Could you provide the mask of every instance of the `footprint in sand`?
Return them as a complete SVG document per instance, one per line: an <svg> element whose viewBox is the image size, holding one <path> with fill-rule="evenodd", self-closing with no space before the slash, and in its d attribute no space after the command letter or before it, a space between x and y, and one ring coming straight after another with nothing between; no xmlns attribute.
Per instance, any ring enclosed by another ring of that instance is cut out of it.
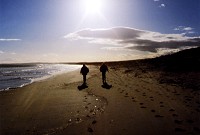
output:
<svg viewBox="0 0 200 135"><path fill-rule="evenodd" d="M187 130L180 128L175 128L175 131L178 132L185 132Z"/></svg>
<svg viewBox="0 0 200 135"><path fill-rule="evenodd" d="M132 100L132 102L138 102L136 100Z"/></svg>
<svg viewBox="0 0 200 135"><path fill-rule="evenodd" d="M160 105L160 107L164 107L164 105Z"/></svg>
<svg viewBox="0 0 200 135"><path fill-rule="evenodd" d="M182 124L184 122L181 120L175 120L173 121L177 124Z"/></svg>
<svg viewBox="0 0 200 135"><path fill-rule="evenodd" d="M155 112L154 108L153 110L152 108L151 112Z"/></svg>
<svg viewBox="0 0 200 135"><path fill-rule="evenodd" d="M135 91L137 92L141 92L140 91L136 89Z"/></svg>
<svg viewBox="0 0 200 135"><path fill-rule="evenodd" d="M163 118L165 116L159 115L155 115L156 118Z"/></svg>
<svg viewBox="0 0 200 135"><path fill-rule="evenodd" d="M164 107L162 100L160 103L160 107Z"/></svg>
<svg viewBox="0 0 200 135"><path fill-rule="evenodd" d="M190 105L185 105L188 107L193 107Z"/></svg>
<svg viewBox="0 0 200 135"><path fill-rule="evenodd" d="M192 120L187 120L186 122L191 124L195 122Z"/></svg>
<svg viewBox="0 0 200 135"><path fill-rule="evenodd" d="M172 114L173 117L178 117L178 115L176 114Z"/></svg>
<svg viewBox="0 0 200 135"><path fill-rule="evenodd" d="M171 92L174 93L178 93L175 91Z"/></svg>
<svg viewBox="0 0 200 135"><path fill-rule="evenodd" d="M92 124L96 124L98 122L95 120L93 120Z"/></svg>
<svg viewBox="0 0 200 135"><path fill-rule="evenodd" d="M173 109L168 110L171 112L172 112L176 111Z"/></svg>
<svg viewBox="0 0 200 135"><path fill-rule="evenodd" d="M124 97L129 97L127 92Z"/></svg>
<svg viewBox="0 0 200 135"><path fill-rule="evenodd" d="M91 132L89 133L94 132L92 128L88 127L88 132Z"/></svg>
<svg viewBox="0 0 200 135"><path fill-rule="evenodd" d="M79 123L83 120L80 118L76 118L75 121L77 123Z"/></svg>

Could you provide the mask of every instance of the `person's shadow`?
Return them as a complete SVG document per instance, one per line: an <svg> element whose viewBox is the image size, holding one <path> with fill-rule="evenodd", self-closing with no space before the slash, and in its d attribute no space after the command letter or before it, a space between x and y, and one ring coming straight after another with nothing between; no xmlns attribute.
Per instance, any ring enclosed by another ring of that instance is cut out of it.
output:
<svg viewBox="0 0 200 135"><path fill-rule="evenodd" d="M78 90L84 90L82 89L88 88L87 84L84 83L76 88L80 89Z"/></svg>
<svg viewBox="0 0 200 135"><path fill-rule="evenodd" d="M102 88L109 89L113 86L111 85L109 85L106 81L102 86Z"/></svg>

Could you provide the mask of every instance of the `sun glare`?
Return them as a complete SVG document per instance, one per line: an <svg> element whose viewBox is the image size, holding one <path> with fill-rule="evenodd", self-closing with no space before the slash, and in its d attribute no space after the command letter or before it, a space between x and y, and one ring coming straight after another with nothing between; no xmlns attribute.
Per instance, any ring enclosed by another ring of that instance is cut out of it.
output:
<svg viewBox="0 0 200 135"><path fill-rule="evenodd" d="M99 13L101 8L102 2L101 4L101 0L87 0L85 1L86 7L86 12L90 14L92 14Z"/></svg>

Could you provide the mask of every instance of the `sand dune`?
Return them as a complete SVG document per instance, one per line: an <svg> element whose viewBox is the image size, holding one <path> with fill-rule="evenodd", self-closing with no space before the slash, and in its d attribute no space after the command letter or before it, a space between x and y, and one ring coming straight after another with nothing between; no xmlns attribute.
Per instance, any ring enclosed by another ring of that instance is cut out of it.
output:
<svg viewBox="0 0 200 135"><path fill-rule="evenodd" d="M199 48L196 48L175 54L154 59L122 62L115 62L107 63L109 67L109 71L107 75L108 82L113 87L109 89L103 88L101 82L101 76L98 63L94 63L90 65L90 72L87 82L89 87L80 91L76 88L82 83L82 76L76 71L69 73L56 76L44 81L35 83L19 89L5 92L0 92L0 116L1 134L64 134L69 134L78 135L82 134L109 135L130 135L134 134L141 135L167 135L171 134L184 135L192 134L196 135L200 134L200 89L199 85L200 83L199 53Z"/></svg>

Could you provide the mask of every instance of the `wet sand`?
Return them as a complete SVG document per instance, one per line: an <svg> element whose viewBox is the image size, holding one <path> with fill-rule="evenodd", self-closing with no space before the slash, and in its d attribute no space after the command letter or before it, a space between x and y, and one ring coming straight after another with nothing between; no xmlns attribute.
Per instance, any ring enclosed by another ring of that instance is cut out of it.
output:
<svg viewBox="0 0 200 135"><path fill-rule="evenodd" d="M113 86L110 89L102 88L101 75L98 64L94 64L90 67L90 71L87 82L89 87L78 91L77 87L82 83L82 77L78 71L59 75L43 81L34 83L19 89L5 92L0 92L0 132L2 135L7 134L11 135L16 134L37 134L64 135L68 134L79 135L81 134L86 135L90 134L99 135L129 135L133 134L140 135L167 135L171 134L176 135L200 135L200 100L199 81L200 71L188 71L181 72L161 70L152 67L148 64L144 65L141 61L131 61L124 63L108 63L109 71L107 74L107 82Z"/></svg>

